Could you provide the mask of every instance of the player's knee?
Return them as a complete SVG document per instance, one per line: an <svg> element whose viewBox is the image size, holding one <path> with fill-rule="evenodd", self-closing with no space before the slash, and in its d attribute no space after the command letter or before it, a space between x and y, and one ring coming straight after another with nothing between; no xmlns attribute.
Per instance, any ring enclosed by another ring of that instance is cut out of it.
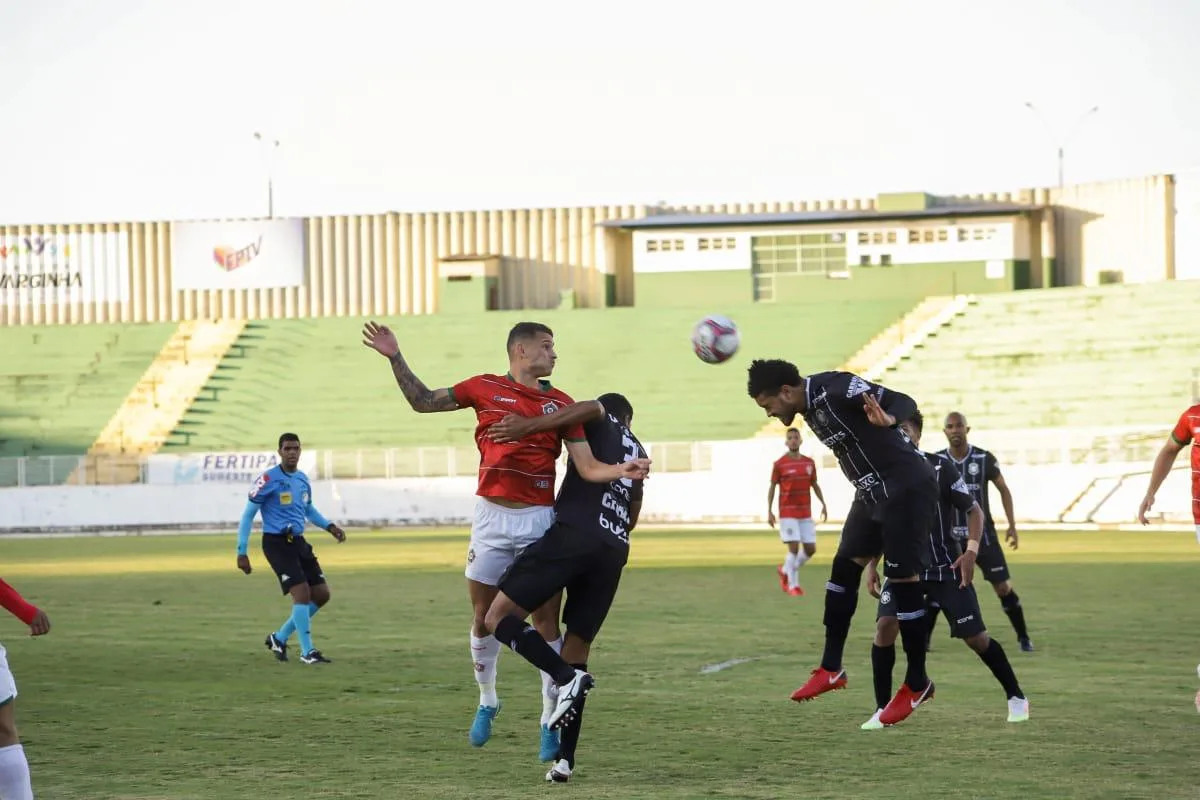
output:
<svg viewBox="0 0 1200 800"><path fill-rule="evenodd" d="M816 543L805 543L804 547L805 554L811 557L815 555L816 549Z"/></svg>
<svg viewBox="0 0 1200 800"><path fill-rule="evenodd" d="M331 592L327 584L321 584L319 585L310 587L311 602L316 604L319 608L324 606L331 600Z"/></svg>
<svg viewBox="0 0 1200 800"><path fill-rule="evenodd" d="M852 558L839 554L834 557L830 577L830 583L856 593L861 580L861 576L869 559L865 558Z"/></svg>
<svg viewBox="0 0 1200 800"><path fill-rule="evenodd" d="M312 592L309 585L303 583L290 587L289 592L294 604L307 604L312 602Z"/></svg>
<svg viewBox="0 0 1200 800"><path fill-rule="evenodd" d="M899 623L897 618L893 616L880 617L877 621L874 645L881 647L888 647L894 645L899 633Z"/></svg>
<svg viewBox="0 0 1200 800"><path fill-rule="evenodd" d="M966 644L977 654L981 654L987 651L990 645L990 637L986 630L965 639Z"/></svg>
<svg viewBox="0 0 1200 800"><path fill-rule="evenodd" d="M6 747L20 743L17 728L15 722L14 700L11 700L0 708L0 747Z"/></svg>
<svg viewBox="0 0 1200 800"><path fill-rule="evenodd" d="M994 591L998 597L1003 599L1013 592L1011 581L1005 580L1005 581L993 584Z"/></svg>

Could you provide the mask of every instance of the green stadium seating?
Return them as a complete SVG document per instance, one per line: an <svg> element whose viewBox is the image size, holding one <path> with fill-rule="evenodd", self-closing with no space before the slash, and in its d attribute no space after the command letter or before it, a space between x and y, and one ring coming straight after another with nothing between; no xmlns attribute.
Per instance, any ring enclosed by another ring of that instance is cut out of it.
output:
<svg viewBox="0 0 1200 800"><path fill-rule="evenodd" d="M0 364L0 458L17 456L80 455L87 450L178 326L171 324L118 324L25 326L0 328L0 345L4 354Z"/></svg>
<svg viewBox="0 0 1200 800"><path fill-rule="evenodd" d="M981 296L965 312L932 336L878 380L916 397L927 413L936 417L955 408L966 413L973 427L993 430L1050 427L1169 426L1200 390L1200 323L1195 322L1195 310L1200 303L1200 280L1139 285L1052 289Z"/></svg>
<svg viewBox="0 0 1200 800"><path fill-rule="evenodd" d="M577 399L616 390L629 396L636 409L635 429L645 441L719 440L752 437L765 420L745 395L745 367L752 357L786 357L808 370L837 368L867 341L910 309L907 299L875 302L742 306L710 310L729 315L740 325L742 348L732 361L719 365L705 365L690 351L691 326L705 314L704 310L631 308L504 312L469 315L410 316L389 320L414 371L433 389L482 372L503 373L508 365L503 342L512 323L526 319L542 321L554 329L559 361L552 381ZM360 344L361 318L251 322L166 445L165 451L274 449L279 432L294 429L309 446L324 449L438 447L456 446L464 458L475 458L471 438L475 417L469 412L417 415L404 402L384 360Z"/></svg>

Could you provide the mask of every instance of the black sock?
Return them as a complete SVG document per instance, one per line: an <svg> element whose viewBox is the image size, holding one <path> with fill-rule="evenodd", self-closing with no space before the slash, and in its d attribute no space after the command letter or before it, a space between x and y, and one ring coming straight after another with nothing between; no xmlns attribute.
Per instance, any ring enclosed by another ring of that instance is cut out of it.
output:
<svg viewBox="0 0 1200 800"><path fill-rule="evenodd" d="M835 556L826 590L824 616L826 635L825 646L821 664L822 668L835 673L841 671L844 647L858 600L858 591L864 567L845 557Z"/></svg>
<svg viewBox="0 0 1200 800"><path fill-rule="evenodd" d="M931 641L933 633L936 627L940 606L928 600L925 607L927 631L926 635L927 641Z"/></svg>
<svg viewBox="0 0 1200 800"><path fill-rule="evenodd" d="M496 625L494 632L496 639L507 645L531 664L552 677L559 686L570 682L575 677L575 670L562 659L533 627L515 616L509 614Z"/></svg>
<svg viewBox="0 0 1200 800"><path fill-rule="evenodd" d="M888 586L895 599L902 643L907 660L905 683L913 690L919 692L925 688L928 682L925 670L926 660L926 641L927 625L925 619L924 594L921 584L917 582L898 583L893 581Z"/></svg>
<svg viewBox="0 0 1200 800"><path fill-rule="evenodd" d="M1012 591L999 599L1005 612L1010 620L1019 640L1029 639L1022 607L1016 592Z"/></svg>
<svg viewBox="0 0 1200 800"><path fill-rule="evenodd" d="M876 704L876 709L884 709L890 701L892 694L892 673L895 662L895 644L884 647L872 644L871 654Z"/></svg>
<svg viewBox="0 0 1200 800"><path fill-rule="evenodd" d="M982 661L986 664L1003 687L1008 697L1025 698L1021 690L1014 672L1004 650L998 641L991 638L989 648L979 655Z"/></svg>
<svg viewBox="0 0 1200 800"><path fill-rule="evenodd" d="M566 759L570 767L574 770L575 762L575 754L578 741L586 697L585 695L577 704L575 714L569 722L562 728L559 749L556 759ZM569 665L574 669L586 671L587 667L586 663Z"/></svg>

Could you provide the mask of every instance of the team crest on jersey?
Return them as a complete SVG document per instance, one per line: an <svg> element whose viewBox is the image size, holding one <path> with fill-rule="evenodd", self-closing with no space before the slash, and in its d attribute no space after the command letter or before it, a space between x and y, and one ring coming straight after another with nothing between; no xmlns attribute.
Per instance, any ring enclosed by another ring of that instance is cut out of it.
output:
<svg viewBox="0 0 1200 800"><path fill-rule="evenodd" d="M869 392L871 388L870 384L858 376L853 376L850 381L846 394L847 399Z"/></svg>
<svg viewBox="0 0 1200 800"><path fill-rule="evenodd" d="M307 505L310 501L310 496L308 492L303 492L301 496L302 498L302 504Z"/></svg>
<svg viewBox="0 0 1200 800"><path fill-rule="evenodd" d="M978 475L980 469L977 463L972 462L967 465L967 472L973 476Z"/></svg>
<svg viewBox="0 0 1200 800"><path fill-rule="evenodd" d="M883 591L880 596L880 601L881 605L886 605L890 603L891 597L889 591Z"/></svg>
<svg viewBox="0 0 1200 800"><path fill-rule="evenodd" d="M814 411L814 415L819 424L823 425L827 425L827 416L822 409L817 409Z"/></svg>
<svg viewBox="0 0 1200 800"><path fill-rule="evenodd" d="M551 414L558 410L558 406L555 402L551 401L546 403L542 406L542 413L545 415Z"/></svg>
<svg viewBox="0 0 1200 800"><path fill-rule="evenodd" d="M473 548L469 548L467 555L466 560L468 564L473 563L476 556L475 552Z"/></svg>

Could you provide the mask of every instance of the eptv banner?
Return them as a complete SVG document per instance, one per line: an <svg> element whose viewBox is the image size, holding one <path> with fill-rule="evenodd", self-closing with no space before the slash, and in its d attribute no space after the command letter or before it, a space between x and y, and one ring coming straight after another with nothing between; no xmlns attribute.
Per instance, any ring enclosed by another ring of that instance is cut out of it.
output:
<svg viewBox="0 0 1200 800"><path fill-rule="evenodd" d="M178 222L173 224L172 245L172 281L174 289L211 290L297 287L303 285L305 272L304 219L280 219L221 222Z"/></svg>
<svg viewBox="0 0 1200 800"><path fill-rule="evenodd" d="M69 304L102 302L121 303L128 299L130 285L128 236L123 232L79 232L46 234L24 233L11 234L0 232L0 305L8 306Z"/></svg>

